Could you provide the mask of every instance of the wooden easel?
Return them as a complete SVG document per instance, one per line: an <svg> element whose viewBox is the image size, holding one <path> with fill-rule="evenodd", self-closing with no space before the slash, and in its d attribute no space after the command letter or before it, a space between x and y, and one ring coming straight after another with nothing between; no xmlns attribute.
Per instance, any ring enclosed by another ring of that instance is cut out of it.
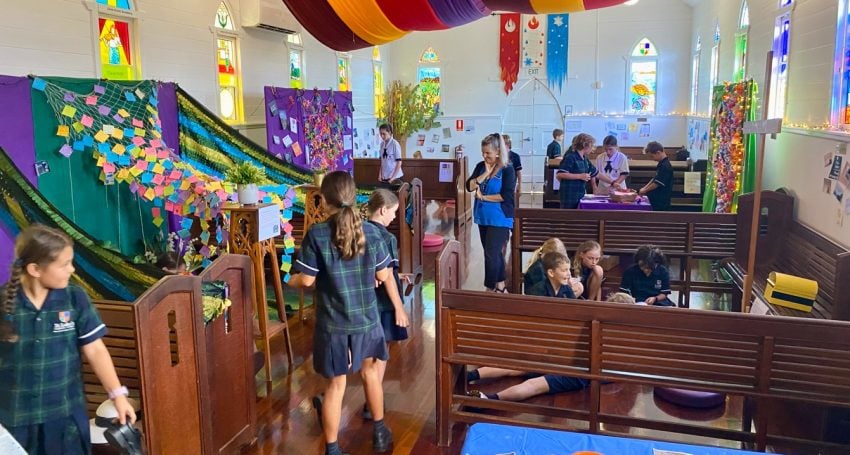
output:
<svg viewBox="0 0 850 455"><path fill-rule="evenodd" d="M322 222L326 220L328 215L325 207L323 198L320 192L320 187L312 184L301 185L305 192L304 213L304 234L305 236L312 224ZM303 289L299 289L299 320L303 321L306 319L303 313L305 294ZM313 302L315 305L315 297L313 297Z"/></svg>
<svg viewBox="0 0 850 455"><path fill-rule="evenodd" d="M273 238L260 241L258 236L259 230L259 209L273 204L262 204L252 206L229 205L224 208L231 213L229 247L230 253L247 255L252 260L255 289L255 313L258 317L260 332L260 338L263 348L267 393L270 394L272 389L271 366L270 338L283 331L289 365L293 365L293 354L290 334L286 317L282 284L280 274L280 267L277 257ZM270 255L273 282L279 321L269 321L264 262L266 255Z"/></svg>
<svg viewBox="0 0 850 455"><path fill-rule="evenodd" d="M748 313L750 305L755 268L756 254L759 232L761 208L761 200L765 147L765 134L775 135L781 131L782 119L767 119L771 87L773 51L769 51L766 58L765 75L765 82L762 112L762 120L744 123L744 134L755 134L757 143L756 152L756 178L754 186L754 196L747 266L746 275L744 276L743 295L741 307L742 312Z"/></svg>

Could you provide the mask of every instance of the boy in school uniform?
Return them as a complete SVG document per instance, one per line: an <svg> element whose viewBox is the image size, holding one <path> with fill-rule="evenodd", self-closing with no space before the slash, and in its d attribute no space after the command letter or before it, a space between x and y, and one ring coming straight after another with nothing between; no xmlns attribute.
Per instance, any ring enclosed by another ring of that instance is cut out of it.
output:
<svg viewBox="0 0 850 455"><path fill-rule="evenodd" d="M517 192L521 192L521 178L522 164L520 155L512 150L512 144L510 136L506 134L503 134L502 137L509 154L508 156L508 160L511 165L514 169L516 177L516 184Z"/></svg>
<svg viewBox="0 0 850 455"><path fill-rule="evenodd" d="M575 299L576 295L571 286L571 282L570 263L568 257L559 252L550 252L542 256L541 261L547 279L541 281L535 284L526 291L526 295L530 295L561 298Z"/></svg>
<svg viewBox="0 0 850 455"><path fill-rule="evenodd" d="M667 262L664 253L657 247L650 245L641 245L634 254L634 264L625 270L623 274L620 290L632 296L640 304L660 306L676 306L668 299L671 292L669 280L669 272L666 266Z"/></svg>
<svg viewBox="0 0 850 455"><path fill-rule="evenodd" d="M550 165L558 165L562 158L562 149L561 144L564 138L564 130L555 128L553 131L553 141L548 145L547 150L547 156Z"/></svg>
<svg viewBox="0 0 850 455"><path fill-rule="evenodd" d="M669 211L670 209L673 178L673 171L672 166L664 151L663 145L656 141L652 141L647 144L645 151L652 159L658 163L655 176L652 180L639 190L639 195L648 195L653 211Z"/></svg>

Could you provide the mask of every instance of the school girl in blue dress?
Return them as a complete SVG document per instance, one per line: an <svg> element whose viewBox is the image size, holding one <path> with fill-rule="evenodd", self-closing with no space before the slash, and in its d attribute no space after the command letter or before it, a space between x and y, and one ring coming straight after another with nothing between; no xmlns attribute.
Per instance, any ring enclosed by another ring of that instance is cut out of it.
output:
<svg viewBox="0 0 850 455"><path fill-rule="evenodd" d="M374 419L373 445L377 452L386 452L392 443L392 433L384 424L383 390L379 374L379 362L389 359L383 330L380 324L375 287L377 282L383 283L392 278L389 267L392 258L376 226L368 222L364 223L355 207L356 187L353 178L346 172L337 171L328 174L322 182L321 191L329 216L326 222L313 224L304 236L299 257L294 266L295 273L288 282L292 287L309 287L315 285L316 303L316 324L314 334L313 364L315 371L329 380L321 405L321 420L326 442L326 454L342 454L338 441L338 437L347 373L360 371L368 404Z"/></svg>
<svg viewBox="0 0 850 455"><path fill-rule="evenodd" d="M15 242L15 257L9 281L0 293L0 421L29 454L90 454L89 422L86 412L81 369L81 354L89 363L113 401L121 423L135 422L135 413L127 398L128 390L120 384L108 350L101 339L106 333L106 328L85 292L68 283L75 270L73 263L74 253L71 239L60 231L34 224L20 233Z"/></svg>

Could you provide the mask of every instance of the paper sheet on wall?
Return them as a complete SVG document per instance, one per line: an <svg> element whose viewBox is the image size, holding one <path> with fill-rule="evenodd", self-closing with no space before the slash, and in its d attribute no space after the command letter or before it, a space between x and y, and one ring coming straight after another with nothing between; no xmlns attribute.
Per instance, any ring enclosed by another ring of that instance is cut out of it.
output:
<svg viewBox="0 0 850 455"><path fill-rule="evenodd" d="M684 172L684 194L699 194L702 192L701 183L701 172Z"/></svg>
<svg viewBox="0 0 850 455"><path fill-rule="evenodd" d="M453 170L454 162L440 162L439 177L439 183L449 183L453 181Z"/></svg>
<svg viewBox="0 0 850 455"><path fill-rule="evenodd" d="M352 137L351 135L343 135L343 149L346 150L350 150L354 147L352 147L353 142Z"/></svg>
<svg viewBox="0 0 850 455"><path fill-rule="evenodd" d="M293 145L293 142L289 135L287 135L282 138L283 145L286 147L289 147Z"/></svg>
<svg viewBox="0 0 850 455"><path fill-rule="evenodd" d="M552 188L553 186L553 191L559 191L560 184L560 180L556 178L558 172L557 168L550 171L547 167L547 171L549 171L552 173L550 178L551 178L553 183Z"/></svg>

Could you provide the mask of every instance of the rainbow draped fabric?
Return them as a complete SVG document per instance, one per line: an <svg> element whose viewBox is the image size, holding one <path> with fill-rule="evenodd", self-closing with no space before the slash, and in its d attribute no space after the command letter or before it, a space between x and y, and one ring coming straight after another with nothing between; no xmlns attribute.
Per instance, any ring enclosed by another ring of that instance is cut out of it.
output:
<svg viewBox="0 0 850 455"><path fill-rule="evenodd" d="M485 17L495 11L515 12L532 14L571 13L619 5L627 0L283 0L287 7L308 32L328 47L338 51L349 51L387 43L400 38L412 31L426 31L446 29L466 24Z"/></svg>

